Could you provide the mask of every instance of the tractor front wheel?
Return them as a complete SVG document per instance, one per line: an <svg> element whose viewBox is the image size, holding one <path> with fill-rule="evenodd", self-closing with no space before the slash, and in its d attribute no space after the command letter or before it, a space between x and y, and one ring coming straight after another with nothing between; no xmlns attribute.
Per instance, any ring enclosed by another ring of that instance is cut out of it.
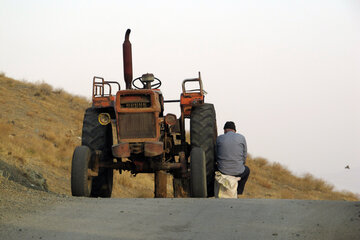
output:
<svg viewBox="0 0 360 240"><path fill-rule="evenodd" d="M198 147L193 147L190 154L191 161L190 162L190 178L191 196L197 198L206 198L207 196L207 186L206 165L205 153L202 149Z"/></svg>
<svg viewBox="0 0 360 240"><path fill-rule="evenodd" d="M71 177L71 187L72 195L74 196L78 196L89 197L91 192L92 182L92 177L88 175L88 170L91 157L91 150L86 146L79 146L75 148L72 160Z"/></svg>

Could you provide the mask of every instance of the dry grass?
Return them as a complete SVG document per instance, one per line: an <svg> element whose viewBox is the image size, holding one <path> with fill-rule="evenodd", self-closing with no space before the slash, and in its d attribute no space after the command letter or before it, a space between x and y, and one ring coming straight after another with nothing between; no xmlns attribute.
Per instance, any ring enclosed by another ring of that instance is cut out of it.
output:
<svg viewBox="0 0 360 240"><path fill-rule="evenodd" d="M2 94L2 99L7 99L1 103L3 109L0 114L0 155L1 159L21 168L32 168L42 173L47 180L50 190L56 192L70 194L69 182L71 158L74 147L80 144L81 128L81 124L84 110L90 105L86 99L72 96L64 91L54 91L52 87L45 83L37 83L35 84L18 81L8 78L4 74L0 76L0 90Z"/></svg>
<svg viewBox="0 0 360 240"><path fill-rule="evenodd" d="M48 186L51 191L70 195L70 179L71 159L74 148L81 143L81 131L84 110L91 105L85 98L71 95L60 89L54 89L49 85L42 82L34 84L14 80L6 77L4 73L0 73L1 110L0 117L0 159L21 168L30 168L40 172L47 180ZM250 155L247 161L252 172L242 198L273 198L306 199L353 200L359 200L355 194L348 192L334 192L332 186L327 183L308 174L302 177L296 177L287 169L278 163L269 163L265 158L252 158ZM115 170L113 197L143 197L148 198L154 196L154 178L152 174L140 174L134 177L128 172L119 173ZM168 181L168 188L169 196L172 196L172 180L170 175Z"/></svg>
<svg viewBox="0 0 360 240"><path fill-rule="evenodd" d="M265 158L254 158L248 155L247 163L251 170L251 174L245 189L244 194L241 198L261 198L302 199L325 200L339 200L358 201L359 197L352 193L348 192L338 192L333 190L333 186L321 179L316 178L310 174L307 174L301 177L294 176L288 169L278 163L269 163Z"/></svg>

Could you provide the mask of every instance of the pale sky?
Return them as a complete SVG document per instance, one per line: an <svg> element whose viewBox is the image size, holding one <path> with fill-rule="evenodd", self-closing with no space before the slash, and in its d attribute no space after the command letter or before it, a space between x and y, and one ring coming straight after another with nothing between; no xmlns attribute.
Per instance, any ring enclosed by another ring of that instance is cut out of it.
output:
<svg viewBox="0 0 360 240"><path fill-rule="evenodd" d="M129 39L132 43L134 78L150 71L163 82L162 91L166 99L178 99L181 91L181 81L186 78L194 78L201 71L204 87L208 94L205 99L216 107L219 134L226 120L234 120L239 132L244 134L247 140L249 152L254 156L261 156L272 162L279 162L300 176L308 172L333 184L339 190L349 190L360 194L360 82L360 2L355 0L319 1L314 0L296 1L237 1L233 0L213 1L102 1L0 0L0 71L16 79L34 82L43 81L77 95L91 97L92 76L101 76L108 80L118 80L124 89L122 62L122 45L126 28L133 29ZM167 111L179 115L180 110L177 104L167 105ZM350 170L345 169L346 164L350 166Z"/></svg>

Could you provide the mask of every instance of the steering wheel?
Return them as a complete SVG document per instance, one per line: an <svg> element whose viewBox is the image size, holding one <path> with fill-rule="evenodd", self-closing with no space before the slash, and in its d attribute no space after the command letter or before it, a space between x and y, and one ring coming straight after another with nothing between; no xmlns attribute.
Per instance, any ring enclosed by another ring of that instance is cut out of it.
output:
<svg viewBox="0 0 360 240"><path fill-rule="evenodd" d="M146 89L147 82L143 81L141 76L137 78L132 81L132 86L137 89ZM155 89L159 88L162 84L162 83L158 78L154 77L154 82L156 83L149 83L151 84L150 87L151 89ZM136 82L139 81L142 85L142 87L139 87L135 85L135 81Z"/></svg>

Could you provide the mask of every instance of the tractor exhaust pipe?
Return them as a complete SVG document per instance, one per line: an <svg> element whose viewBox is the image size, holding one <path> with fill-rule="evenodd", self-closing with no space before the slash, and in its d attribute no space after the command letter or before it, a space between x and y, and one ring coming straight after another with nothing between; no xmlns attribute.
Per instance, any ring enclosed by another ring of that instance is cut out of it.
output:
<svg viewBox="0 0 360 240"><path fill-rule="evenodd" d="M123 58L124 74L124 78L126 85L126 89L131 89L131 84L133 77L132 61L132 57L131 44L129 40L129 36L131 31L130 29L127 29L125 36L125 40L123 44Z"/></svg>

